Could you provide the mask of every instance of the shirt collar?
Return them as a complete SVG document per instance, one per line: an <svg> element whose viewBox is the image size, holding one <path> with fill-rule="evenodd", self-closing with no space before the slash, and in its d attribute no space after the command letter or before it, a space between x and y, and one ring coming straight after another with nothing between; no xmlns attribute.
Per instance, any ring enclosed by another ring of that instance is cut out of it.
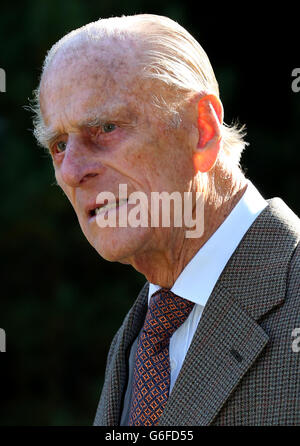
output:
<svg viewBox="0 0 300 446"><path fill-rule="evenodd" d="M248 180L248 184L245 192L231 212L217 230L201 248L186 266L175 282L171 290L175 294L205 307L205 305L217 281L230 258L245 234L257 217L268 204L252 183ZM148 302L150 301L151 295L162 287L149 283Z"/></svg>

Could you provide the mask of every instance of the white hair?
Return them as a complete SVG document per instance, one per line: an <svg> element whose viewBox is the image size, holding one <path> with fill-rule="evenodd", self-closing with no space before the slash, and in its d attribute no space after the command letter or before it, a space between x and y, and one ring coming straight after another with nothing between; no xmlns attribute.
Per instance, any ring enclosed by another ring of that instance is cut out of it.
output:
<svg viewBox="0 0 300 446"><path fill-rule="evenodd" d="M201 45L193 38L189 32L176 22L166 17L149 14L139 14L131 16L114 17L106 19L100 19L75 30L66 35L53 46L48 53L43 64L42 75L49 67L56 53L63 48L65 52L70 45L73 49L87 43L99 42L106 38L113 38L125 42L129 40L137 42L140 50L139 55L139 62L141 69L141 75L149 78L159 80L173 88L174 92L198 92L202 94L213 94L219 97L219 87L209 60ZM244 140L245 132L245 127L238 128L236 124L228 125L223 123L221 127L223 147L224 152L231 159L234 164L239 165L241 154L247 144ZM39 100L40 86L35 92L35 105L31 108L35 111L34 124L34 133L39 143L45 146L43 134L45 129L39 106ZM180 121L180 112L172 105L160 98L154 97L154 103L170 112L176 126Z"/></svg>

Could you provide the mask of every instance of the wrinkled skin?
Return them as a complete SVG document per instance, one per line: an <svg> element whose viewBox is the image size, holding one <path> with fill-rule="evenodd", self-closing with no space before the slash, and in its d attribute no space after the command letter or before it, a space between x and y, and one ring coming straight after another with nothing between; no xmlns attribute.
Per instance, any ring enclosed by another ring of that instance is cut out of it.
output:
<svg viewBox="0 0 300 446"><path fill-rule="evenodd" d="M94 203L100 191L111 191L117 196L119 184L127 184L128 194L140 190L147 194L150 203L150 191L182 192L199 190L202 186L197 178L193 162L193 155L199 141L197 97L185 98L180 107L182 121L178 128L171 127L167 117L152 104L152 94L162 92L168 98L168 91L156 81L141 79L138 72L136 48L116 46L113 42L104 42L102 49L91 46L79 48L74 52L71 47L58 52L42 78L40 100L42 116L47 127L57 133L57 137L49 145L54 165L56 180L70 201L76 213L83 232L88 240L101 256L108 260L131 264L151 281L162 286L171 287L183 268L221 222L229 209L229 204L218 214L217 210L206 208L206 224L204 236L199 239L185 239L184 228L117 228L100 228L87 211L87 207ZM98 125L88 126L84 124L97 116L103 124L115 124L108 132ZM58 146L62 141L67 144ZM59 147L65 147L62 152Z"/></svg>

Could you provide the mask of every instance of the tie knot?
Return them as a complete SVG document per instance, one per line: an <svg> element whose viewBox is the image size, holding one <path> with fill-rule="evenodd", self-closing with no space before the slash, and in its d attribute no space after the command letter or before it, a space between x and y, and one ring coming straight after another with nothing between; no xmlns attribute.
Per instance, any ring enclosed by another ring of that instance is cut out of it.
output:
<svg viewBox="0 0 300 446"><path fill-rule="evenodd" d="M144 325L144 330L148 335L157 337L157 342L169 339L172 335L183 323L189 315L194 305L194 303L186 299L181 298L166 288L161 288L160 290L153 294L150 300L149 306Z"/></svg>

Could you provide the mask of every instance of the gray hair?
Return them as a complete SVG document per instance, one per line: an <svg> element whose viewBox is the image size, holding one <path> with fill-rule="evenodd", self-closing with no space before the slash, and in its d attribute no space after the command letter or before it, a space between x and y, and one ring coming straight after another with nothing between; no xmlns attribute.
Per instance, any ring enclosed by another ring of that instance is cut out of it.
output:
<svg viewBox="0 0 300 446"><path fill-rule="evenodd" d="M176 22L166 17L149 14L138 14L131 16L114 17L90 23L67 34L52 47L45 58L42 70L42 75L50 65L56 53L62 48L67 51L68 46L76 47L87 42L98 42L105 38L113 38L125 41L129 39L139 43L142 48L140 60L141 74L147 78L160 80L178 92L198 92L202 94L213 94L219 97L219 87L209 60L201 45L192 37L190 33ZM239 128L237 124L228 125L223 123L221 127L223 147L224 152L231 159L234 164L239 165L241 155L247 143L244 141L245 127ZM34 112L34 134L40 145L45 146L45 127L41 113L39 103L40 85L34 93L34 104L31 108ZM171 113L173 124L178 125L180 121L180 114L175 107L163 100L154 96L154 104Z"/></svg>

